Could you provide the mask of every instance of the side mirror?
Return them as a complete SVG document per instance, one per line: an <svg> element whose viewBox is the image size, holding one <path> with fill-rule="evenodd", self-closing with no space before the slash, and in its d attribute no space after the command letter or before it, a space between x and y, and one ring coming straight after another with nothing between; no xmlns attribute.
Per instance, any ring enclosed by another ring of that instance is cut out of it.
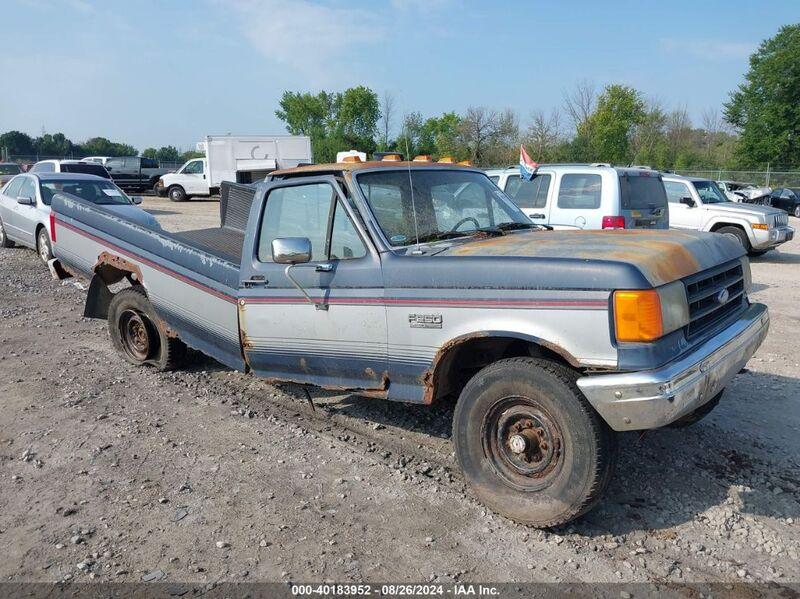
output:
<svg viewBox="0 0 800 599"><path fill-rule="evenodd" d="M17 203L21 205L25 205L32 206L34 205L34 201L33 198L24 196L19 196L21 197L17 197Z"/></svg>
<svg viewBox="0 0 800 599"><path fill-rule="evenodd" d="M144 199L140 196L132 196L132 198L133 204L138 205L142 204L143 200Z"/></svg>
<svg viewBox="0 0 800 599"><path fill-rule="evenodd" d="M683 197L680 199L680 203L685 205L689 207L694 207L696 204L694 200L690 197Z"/></svg>
<svg viewBox="0 0 800 599"><path fill-rule="evenodd" d="M271 244L272 256L275 263L294 265L295 264L306 263L311 260L312 250L311 242L308 238L294 237L274 239Z"/></svg>

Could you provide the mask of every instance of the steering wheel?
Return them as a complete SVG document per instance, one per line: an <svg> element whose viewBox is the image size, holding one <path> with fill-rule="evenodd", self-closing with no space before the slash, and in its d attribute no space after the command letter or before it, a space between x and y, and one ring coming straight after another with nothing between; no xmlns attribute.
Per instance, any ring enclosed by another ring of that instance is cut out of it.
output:
<svg viewBox="0 0 800 599"><path fill-rule="evenodd" d="M458 221L451 229L452 232L457 231L460 226L469 221L472 221L475 225L475 229L480 229L480 224L474 217L468 216Z"/></svg>

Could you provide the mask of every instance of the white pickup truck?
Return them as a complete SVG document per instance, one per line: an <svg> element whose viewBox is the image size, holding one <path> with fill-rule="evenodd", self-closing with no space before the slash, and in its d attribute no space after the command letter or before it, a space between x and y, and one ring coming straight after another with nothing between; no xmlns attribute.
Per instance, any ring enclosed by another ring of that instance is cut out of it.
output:
<svg viewBox="0 0 800 599"><path fill-rule="evenodd" d="M238 183L251 183L261 181L271 172L279 168L290 168L312 161L310 138L303 136L273 136L260 135L238 136L209 136L197 144L197 150L206 154L205 158L198 158L187 161L177 172L163 175L155 185L156 194L179 203L194 197L217 195L223 181Z"/></svg>
<svg viewBox="0 0 800 599"><path fill-rule="evenodd" d="M731 202L723 193L714 181L706 179L664 174L663 181L669 203L669 228L716 232L727 235L739 242L749 255L760 255L793 238L795 229L788 226L788 216L784 211L768 206Z"/></svg>

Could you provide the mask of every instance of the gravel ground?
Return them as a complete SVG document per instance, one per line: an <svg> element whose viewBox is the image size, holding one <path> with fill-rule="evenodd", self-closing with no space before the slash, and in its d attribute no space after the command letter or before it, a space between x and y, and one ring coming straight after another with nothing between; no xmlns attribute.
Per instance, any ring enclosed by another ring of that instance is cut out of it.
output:
<svg viewBox="0 0 800 599"><path fill-rule="evenodd" d="M163 374L130 366L113 352L104 322L82 319L84 291L73 283L52 281L32 250L0 250L0 547L0 579L12 581L108 580L119 581L377 581L702 582L773 581L782 584L800 581L800 379L796 340L800 335L800 240L753 260L754 300L770 305L772 332L745 372L737 377L714 413L693 428L621 435L619 467L603 502L584 518L556 530L539 532L494 515L468 496L448 439L452 406L418 407L315 391L313 411L299 386L274 386L227 369L198 354L183 371ZM210 226L216 222L217 202L199 201L177 205L149 196L143 205L171 229Z"/></svg>

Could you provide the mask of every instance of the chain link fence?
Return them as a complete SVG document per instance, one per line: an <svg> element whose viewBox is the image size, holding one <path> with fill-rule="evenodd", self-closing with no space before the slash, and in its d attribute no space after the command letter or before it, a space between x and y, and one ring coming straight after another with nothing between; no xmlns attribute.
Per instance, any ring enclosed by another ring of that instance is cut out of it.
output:
<svg viewBox="0 0 800 599"><path fill-rule="evenodd" d="M676 174L687 176L707 178L718 181L734 181L754 184L758 186L770 187L774 189L784 187L800 187L800 171L794 170L735 170L713 169L697 169L687 170L675 169Z"/></svg>
<svg viewBox="0 0 800 599"><path fill-rule="evenodd" d="M22 165L30 165L43 160L80 160L85 156L67 155L49 155L39 154L23 155L7 154L0 152L0 162L13 162ZM159 161L159 168L163 168L172 170L176 170L184 164L184 161Z"/></svg>

